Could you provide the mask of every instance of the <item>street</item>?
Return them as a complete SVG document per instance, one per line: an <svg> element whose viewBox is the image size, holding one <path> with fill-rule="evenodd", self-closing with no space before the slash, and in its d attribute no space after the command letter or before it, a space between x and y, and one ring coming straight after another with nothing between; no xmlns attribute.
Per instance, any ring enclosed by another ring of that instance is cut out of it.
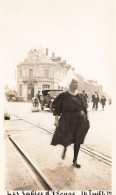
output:
<svg viewBox="0 0 116 195"><path fill-rule="evenodd" d="M96 151L104 154L111 157L111 139L113 124L112 122L114 117L112 114L112 105L106 105L105 109L103 112L101 106L99 103L99 107L97 111L93 111L92 108L92 104L89 104L88 113L89 118L90 122L90 128L88 133L85 139L84 145ZM7 102L5 108L6 106L6 110L8 113L12 113L21 117L24 119L26 119L31 122L34 122L35 124L39 124L44 127L54 132L55 128L54 123L54 117L52 113L50 113L48 109L42 110L39 112L31 112L31 108L32 104L31 103L17 102Z"/></svg>
<svg viewBox="0 0 116 195"><path fill-rule="evenodd" d="M73 154L73 147L69 146L67 150L65 159L63 161L61 158L63 147L59 145L56 147L52 146L51 143L52 135L48 132L35 125L15 117L11 115L11 120L5 120L5 127L6 133L5 137L6 139L6 145L5 149L6 153L6 170L5 168L6 173L5 188L8 190L28 190L32 189L37 190L42 190L43 188L38 185L38 180L25 162L24 160L24 156L28 158L28 161L32 163L37 170L41 170L42 173L52 185L54 190L98 190L111 190L112 185L111 180L111 175L112 177L111 171L112 167L106 163L91 156L84 152L80 150L78 160L79 164L82 164L80 169L75 168L72 164ZM20 155L19 153L10 142L9 137L14 141L24 155Z"/></svg>

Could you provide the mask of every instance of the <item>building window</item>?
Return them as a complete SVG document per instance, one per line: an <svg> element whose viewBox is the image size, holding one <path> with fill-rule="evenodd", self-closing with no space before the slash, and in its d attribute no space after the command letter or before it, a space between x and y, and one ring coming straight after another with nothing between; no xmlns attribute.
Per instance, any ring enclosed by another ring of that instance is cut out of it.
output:
<svg viewBox="0 0 116 195"><path fill-rule="evenodd" d="M20 73L20 79L22 76L22 70L20 70L19 75Z"/></svg>
<svg viewBox="0 0 116 195"><path fill-rule="evenodd" d="M48 85L44 84L43 87L43 89L49 89L50 87L50 85Z"/></svg>
<svg viewBox="0 0 116 195"><path fill-rule="evenodd" d="M19 87L19 96L22 96L22 84L20 84Z"/></svg>
<svg viewBox="0 0 116 195"><path fill-rule="evenodd" d="M33 69L29 69L29 79L32 79L33 77Z"/></svg>
<svg viewBox="0 0 116 195"><path fill-rule="evenodd" d="M49 69L45 69L44 72L44 76L45 78L49 78Z"/></svg>

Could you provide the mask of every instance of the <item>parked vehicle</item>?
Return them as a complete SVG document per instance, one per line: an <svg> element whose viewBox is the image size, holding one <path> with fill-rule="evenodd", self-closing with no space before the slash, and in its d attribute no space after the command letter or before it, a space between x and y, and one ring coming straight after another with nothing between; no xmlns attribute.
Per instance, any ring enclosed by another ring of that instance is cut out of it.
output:
<svg viewBox="0 0 116 195"><path fill-rule="evenodd" d="M50 112L53 112L52 103L57 95L58 95L64 90L58 89L47 89L42 91L42 96L40 97L41 101L42 109L46 108L45 107L50 109Z"/></svg>
<svg viewBox="0 0 116 195"><path fill-rule="evenodd" d="M4 113L4 120L10 120L10 114L6 113Z"/></svg>
<svg viewBox="0 0 116 195"><path fill-rule="evenodd" d="M7 96L6 94L7 101L13 102L17 101L17 97L13 94L8 94Z"/></svg>

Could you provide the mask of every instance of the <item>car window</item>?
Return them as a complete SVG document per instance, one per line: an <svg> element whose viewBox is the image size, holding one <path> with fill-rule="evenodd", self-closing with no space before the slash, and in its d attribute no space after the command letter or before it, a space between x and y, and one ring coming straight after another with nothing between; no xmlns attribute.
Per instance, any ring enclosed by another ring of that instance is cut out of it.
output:
<svg viewBox="0 0 116 195"><path fill-rule="evenodd" d="M58 95L63 91L61 90L62 91L57 90L59 91L55 90L44 90L46 91L42 91L43 96L52 96L53 97Z"/></svg>
<svg viewBox="0 0 116 195"><path fill-rule="evenodd" d="M56 96L60 94L62 92L60 91L49 91L50 96Z"/></svg>
<svg viewBox="0 0 116 195"><path fill-rule="evenodd" d="M47 96L48 91L42 91L43 96Z"/></svg>

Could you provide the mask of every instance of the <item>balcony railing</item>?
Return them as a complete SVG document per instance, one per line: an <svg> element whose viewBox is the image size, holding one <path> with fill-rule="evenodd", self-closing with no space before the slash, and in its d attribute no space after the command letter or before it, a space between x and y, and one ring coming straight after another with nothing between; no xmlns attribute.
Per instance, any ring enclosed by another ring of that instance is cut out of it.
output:
<svg viewBox="0 0 116 195"><path fill-rule="evenodd" d="M54 80L54 78L50 78L40 77L28 78L30 77L22 77L17 80L19 81L27 82L32 81L47 81L45 82L49 81L53 82Z"/></svg>

